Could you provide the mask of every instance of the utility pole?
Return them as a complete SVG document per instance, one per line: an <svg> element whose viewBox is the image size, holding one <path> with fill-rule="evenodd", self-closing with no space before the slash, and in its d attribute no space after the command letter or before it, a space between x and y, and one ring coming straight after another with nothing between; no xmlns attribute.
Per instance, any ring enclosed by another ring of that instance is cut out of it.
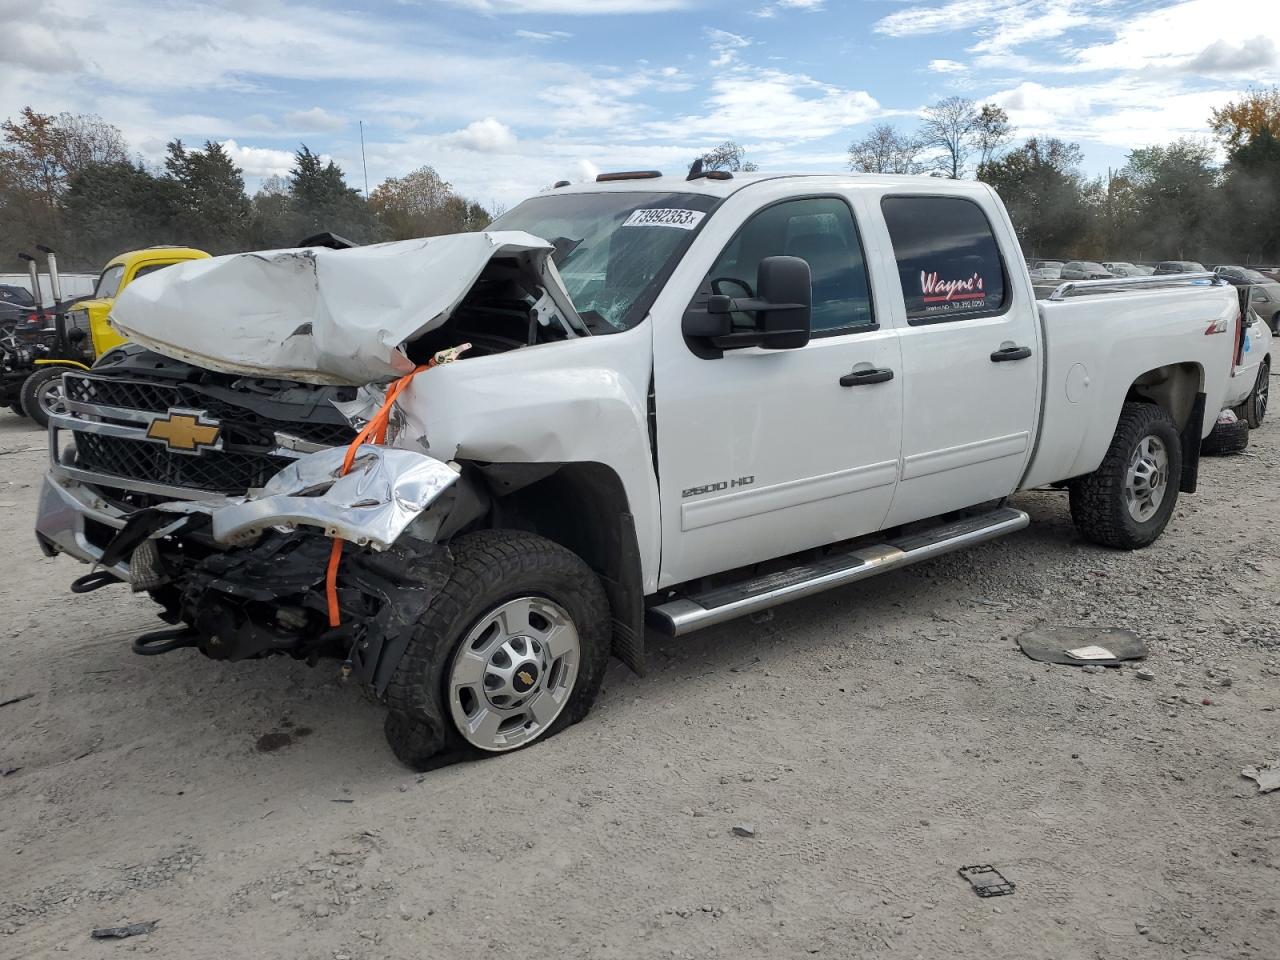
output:
<svg viewBox="0 0 1280 960"><path fill-rule="evenodd" d="M359 128L361 148L363 174L364 182L364 190L366 197L366 201L368 201L369 195L368 183L367 166L365 155L365 149L363 133L363 120L359 122Z"/></svg>

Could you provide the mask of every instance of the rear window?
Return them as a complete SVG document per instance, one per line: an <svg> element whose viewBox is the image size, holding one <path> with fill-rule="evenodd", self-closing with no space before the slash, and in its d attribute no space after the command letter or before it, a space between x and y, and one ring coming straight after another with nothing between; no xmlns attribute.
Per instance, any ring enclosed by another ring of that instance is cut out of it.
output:
<svg viewBox="0 0 1280 960"><path fill-rule="evenodd" d="M887 196L880 202L893 246L909 324L914 325L992 315L1003 311L1007 297L1006 272L991 225L979 205L965 198L926 196Z"/></svg>

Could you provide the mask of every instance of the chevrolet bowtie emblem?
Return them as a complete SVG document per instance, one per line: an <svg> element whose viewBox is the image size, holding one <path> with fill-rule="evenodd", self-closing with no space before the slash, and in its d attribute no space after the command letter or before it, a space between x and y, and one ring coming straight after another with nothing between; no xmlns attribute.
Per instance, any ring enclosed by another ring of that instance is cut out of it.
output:
<svg viewBox="0 0 1280 960"><path fill-rule="evenodd" d="M147 438L163 441L170 451L187 454L197 454L217 443L220 432L219 422L206 418L201 411L183 411L171 409L168 413L153 420L147 429Z"/></svg>

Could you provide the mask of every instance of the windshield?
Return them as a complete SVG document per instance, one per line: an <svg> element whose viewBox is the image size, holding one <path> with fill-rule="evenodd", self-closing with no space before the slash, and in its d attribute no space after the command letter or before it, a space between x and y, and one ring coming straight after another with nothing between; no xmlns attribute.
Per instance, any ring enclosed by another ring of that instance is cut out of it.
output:
<svg viewBox="0 0 1280 960"><path fill-rule="evenodd" d="M578 313L599 333L632 328L644 317L659 284L680 257L706 213L714 206L716 199L705 195L673 193L594 193L584 194L541 195L525 201L490 224L489 230L523 230L555 244L553 258Z"/></svg>
<svg viewBox="0 0 1280 960"><path fill-rule="evenodd" d="M1252 269L1242 268L1237 272L1243 279L1251 283L1267 283L1272 282L1269 278L1257 271Z"/></svg>
<svg viewBox="0 0 1280 960"><path fill-rule="evenodd" d="M113 298L117 293L125 268L121 265L107 267L101 275L94 290L94 297L98 299L106 299Z"/></svg>

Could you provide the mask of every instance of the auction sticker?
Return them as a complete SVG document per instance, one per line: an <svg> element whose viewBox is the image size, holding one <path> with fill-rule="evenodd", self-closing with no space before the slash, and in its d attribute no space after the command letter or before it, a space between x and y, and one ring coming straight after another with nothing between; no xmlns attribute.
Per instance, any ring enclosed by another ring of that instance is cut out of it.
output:
<svg viewBox="0 0 1280 960"><path fill-rule="evenodd" d="M704 212L693 210L673 208L647 208L634 211L621 226L657 226L670 227L687 230L694 230L704 216Z"/></svg>

